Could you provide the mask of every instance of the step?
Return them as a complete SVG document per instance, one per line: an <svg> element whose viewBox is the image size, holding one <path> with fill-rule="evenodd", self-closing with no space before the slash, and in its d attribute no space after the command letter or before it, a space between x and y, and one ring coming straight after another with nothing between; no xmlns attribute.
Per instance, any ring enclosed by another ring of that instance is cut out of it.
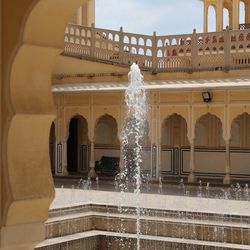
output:
<svg viewBox="0 0 250 250"><path fill-rule="evenodd" d="M185 236L185 238L193 239L194 238L207 241L212 240L216 240L221 242L225 241L231 243L239 243L250 244L250 225L245 223L222 221L213 221L171 217L165 217L149 216L141 215L141 226L142 234L148 234L169 237L173 237L177 235L180 237ZM107 213L91 211L86 212L64 215L50 218L46 223L46 238L50 238L88 231L93 229L107 231L117 231L122 230L129 233L135 233L136 214ZM121 224L123 225L121 229Z"/></svg>
<svg viewBox="0 0 250 250"><path fill-rule="evenodd" d="M91 241L91 240L95 241L94 247L103 243L97 242L99 237L106 237L106 243L108 238L115 238L136 240L137 235L133 234L113 232L109 232L96 230L91 230L93 231L84 232L51 239L48 239L41 243L37 245L35 249L40 250L44 250L48 249L52 250L57 249L61 249L62 246L65 245L70 248L72 244L76 244L82 241L87 240ZM198 240L194 240L179 238L165 237L155 236L141 235L141 246L145 244L145 246L141 249L146 250L151 248L146 247L152 245L152 243L156 245L159 244L168 247L175 245L179 246L184 245L191 247L194 247L194 249L208 249L212 250L214 249L218 250L221 249L226 250L232 249L237 250L250 249L250 245L236 244L225 243L217 242L210 242ZM82 245L79 244L80 249L85 249ZM86 249L91 250L91 248L86 248ZM97 247L92 249L98 249ZM170 248L164 248L167 249L172 249Z"/></svg>

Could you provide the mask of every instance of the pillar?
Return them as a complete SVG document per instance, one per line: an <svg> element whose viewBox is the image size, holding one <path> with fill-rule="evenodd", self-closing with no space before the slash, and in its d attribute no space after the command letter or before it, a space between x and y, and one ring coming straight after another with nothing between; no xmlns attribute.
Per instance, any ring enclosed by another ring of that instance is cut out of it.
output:
<svg viewBox="0 0 250 250"><path fill-rule="evenodd" d="M239 7L240 1L238 0L233 0L233 20L232 29L234 30L238 30L239 28Z"/></svg>
<svg viewBox="0 0 250 250"><path fill-rule="evenodd" d="M82 20L83 20L82 13L83 12L82 9L83 8L81 5L81 8L80 6L78 10L77 8L76 20L76 24L81 25L83 25Z"/></svg>
<svg viewBox="0 0 250 250"><path fill-rule="evenodd" d="M203 32L206 33L208 32L208 6L204 1L204 6L203 21Z"/></svg>
<svg viewBox="0 0 250 250"><path fill-rule="evenodd" d="M158 178L161 174L162 169L161 162L161 138L159 138L158 141L158 148L157 146L158 149L157 154L158 158L157 156L157 161L158 171L159 173Z"/></svg>
<svg viewBox="0 0 250 250"><path fill-rule="evenodd" d="M123 171L125 167L124 158L123 149L121 144L120 147L120 156L119 167L120 171Z"/></svg>
<svg viewBox="0 0 250 250"><path fill-rule="evenodd" d="M92 178L96 178L96 173L94 167L95 169L95 165L94 150L94 141L92 138L91 143L91 147L90 158L90 162L89 167L90 165L90 170L88 174L88 176Z"/></svg>
<svg viewBox="0 0 250 250"><path fill-rule="evenodd" d="M245 5L245 22L246 24L250 24L250 2L246 2Z"/></svg>
<svg viewBox="0 0 250 250"><path fill-rule="evenodd" d="M65 139L62 143L62 171L61 175L65 176L68 175L67 166L68 163L67 158L67 139Z"/></svg>
<svg viewBox="0 0 250 250"><path fill-rule="evenodd" d="M217 0L216 9L216 31L219 32L223 30L223 1L221 0Z"/></svg>
<svg viewBox="0 0 250 250"><path fill-rule="evenodd" d="M86 2L81 6L81 25L90 27L91 25L95 23L95 0L91 0Z"/></svg>
<svg viewBox="0 0 250 250"><path fill-rule="evenodd" d="M159 164L159 149L160 141L159 139L160 135L160 131L159 106L155 104L159 103L158 102L158 98L159 98L157 93L154 93L152 97L152 101L154 105L151 106L151 124L149 134L151 145L151 178L154 179L158 179L158 178L161 174L161 167Z"/></svg>
<svg viewBox="0 0 250 250"><path fill-rule="evenodd" d="M119 62L122 63L123 63L123 56L124 40L123 27L120 27L119 38Z"/></svg>
<svg viewBox="0 0 250 250"><path fill-rule="evenodd" d="M161 170L158 159L159 155L158 153L159 151L158 145L156 143L152 143L151 146L151 172L150 174L152 179L158 179L158 178L161 174Z"/></svg>
<svg viewBox="0 0 250 250"><path fill-rule="evenodd" d="M230 10L228 10L229 14L229 29L232 29L233 25L233 12L230 8Z"/></svg>
<svg viewBox="0 0 250 250"><path fill-rule="evenodd" d="M194 175L195 169L195 163L194 148L194 140L195 142L194 138L190 138L192 139L189 139L190 147L190 173L188 177L188 181L189 183L191 182L195 182L196 180L195 173Z"/></svg>
<svg viewBox="0 0 250 250"><path fill-rule="evenodd" d="M231 179L230 172L231 168L230 151L230 139L226 139L225 142L226 151L225 154L225 175L223 181L224 184L229 184L231 183Z"/></svg>
<svg viewBox="0 0 250 250"><path fill-rule="evenodd" d="M191 54L192 62L191 60L192 66L193 70L194 69L198 67L198 50L197 46L198 42L197 43L198 37L196 33L196 29L194 29L193 32L192 36L191 40L192 38L191 50Z"/></svg>
<svg viewBox="0 0 250 250"><path fill-rule="evenodd" d="M87 2L87 26L91 26L91 24L95 24L95 0L91 0Z"/></svg>

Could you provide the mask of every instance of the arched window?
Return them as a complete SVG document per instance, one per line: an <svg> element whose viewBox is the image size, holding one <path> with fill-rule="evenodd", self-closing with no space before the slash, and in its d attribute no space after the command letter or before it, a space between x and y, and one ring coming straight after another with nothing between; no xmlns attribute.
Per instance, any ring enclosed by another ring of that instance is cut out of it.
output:
<svg viewBox="0 0 250 250"><path fill-rule="evenodd" d="M139 47L138 54L143 55L144 55L144 49L140 48Z"/></svg>
<svg viewBox="0 0 250 250"><path fill-rule="evenodd" d="M157 53L157 57L163 57L163 55L162 50L158 50Z"/></svg>
<svg viewBox="0 0 250 250"><path fill-rule="evenodd" d="M139 45L144 46L145 44L145 43L143 38L139 38L139 44L138 42Z"/></svg>
<svg viewBox="0 0 250 250"><path fill-rule="evenodd" d="M151 39L147 39L146 42L146 46L150 46L151 48L152 44L152 43Z"/></svg>
<svg viewBox="0 0 250 250"><path fill-rule="evenodd" d="M132 44L136 45L137 43L137 39L134 37L132 37L131 40L131 44Z"/></svg>
<svg viewBox="0 0 250 250"><path fill-rule="evenodd" d="M246 22L245 17L245 13L246 9L245 11L245 5L244 1L240 1L240 3L239 10L240 8L239 12L240 16L239 17L239 23L241 24L245 24Z"/></svg>
<svg viewBox="0 0 250 250"><path fill-rule="evenodd" d="M208 8L208 32L215 32L216 30L216 14L215 7L211 5Z"/></svg>
<svg viewBox="0 0 250 250"><path fill-rule="evenodd" d="M152 56L152 51L149 49L146 50L146 55L148 56Z"/></svg>
<svg viewBox="0 0 250 250"><path fill-rule="evenodd" d="M157 47L162 47L163 45L163 43L161 39L160 38L157 42Z"/></svg>
<svg viewBox="0 0 250 250"><path fill-rule="evenodd" d="M227 25L229 28L229 12L227 8L223 8L223 29L226 29Z"/></svg>
<svg viewBox="0 0 250 250"><path fill-rule="evenodd" d="M128 36L124 36L123 42L129 44L129 40Z"/></svg>

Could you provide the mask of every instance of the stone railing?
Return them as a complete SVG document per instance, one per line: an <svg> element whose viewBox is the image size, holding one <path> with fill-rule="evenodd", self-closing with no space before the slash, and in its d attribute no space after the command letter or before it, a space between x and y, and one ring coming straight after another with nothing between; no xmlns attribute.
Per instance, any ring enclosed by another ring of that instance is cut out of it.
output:
<svg viewBox="0 0 250 250"><path fill-rule="evenodd" d="M70 24L66 27L65 36L65 49L64 54L81 58L90 59L122 65L129 65L133 62L137 62L141 68L155 72L168 71L188 71L211 70L227 70L237 68L250 67L250 30L247 29L234 31L227 29L221 32L202 33L198 33L194 30L192 34L158 36L155 32L153 35L145 35L123 32L122 28L118 31L75 25Z"/></svg>
<svg viewBox="0 0 250 250"><path fill-rule="evenodd" d="M242 23L244 24L239 24L239 29L242 30L246 29L250 29L250 23Z"/></svg>

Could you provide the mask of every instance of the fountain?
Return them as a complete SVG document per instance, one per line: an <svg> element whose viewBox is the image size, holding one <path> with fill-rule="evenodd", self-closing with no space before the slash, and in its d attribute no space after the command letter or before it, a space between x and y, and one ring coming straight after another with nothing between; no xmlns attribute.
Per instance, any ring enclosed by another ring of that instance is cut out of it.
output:
<svg viewBox="0 0 250 250"><path fill-rule="evenodd" d="M128 74L129 81L129 85L125 92L125 101L127 108L127 115L121 135L122 149L123 151L125 167L120 175L124 177L123 180L124 184L123 185L127 183L127 179L135 183L135 187L134 192L136 196L136 221L137 243L137 250L141 249L140 248L140 239L141 233L140 226L141 228L140 219L140 196L141 178L142 156L142 141L144 136L147 111L146 97L145 90L143 84L143 77L141 74L139 67L136 63L133 63Z"/></svg>

